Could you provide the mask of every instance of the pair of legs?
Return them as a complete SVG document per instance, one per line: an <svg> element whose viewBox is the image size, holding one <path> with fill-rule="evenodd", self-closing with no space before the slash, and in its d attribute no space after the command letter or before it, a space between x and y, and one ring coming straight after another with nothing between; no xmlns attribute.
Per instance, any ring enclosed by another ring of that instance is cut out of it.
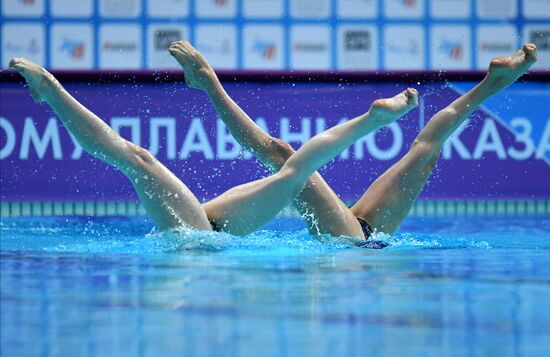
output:
<svg viewBox="0 0 550 357"><path fill-rule="evenodd" d="M211 230L210 220L222 230L235 234L248 234L266 223L294 199L303 188L311 174L361 137L399 118L418 104L416 90L409 89L390 99L376 101L368 112L343 124L334 127L316 136L306 143L280 166L278 171L271 176L233 188L202 206L184 184L146 150L122 138L100 119L71 96L51 74L38 65L21 58L15 58L9 64L26 79L35 100L48 103L66 127L86 152L119 169L130 179L147 212L161 230L185 225L202 230Z"/></svg>
<svg viewBox="0 0 550 357"><path fill-rule="evenodd" d="M444 141L488 98L511 84L523 74L536 60L536 46L528 43L520 50L509 57L497 58L491 61L487 76L473 89L454 101L449 106L435 114L415 139L407 154L380 176L368 189L351 209L344 204L318 173L314 173L308 180L305 187L293 202L306 219L311 233L326 233L337 236L341 235L362 237L361 228L356 217L366 220L374 230L392 234L405 218L436 164ZM241 146L254 154L265 165L275 171L281 169L294 152L290 145L265 133L226 93L211 67L201 54L186 41L179 41L172 44L169 50L184 69L186 82L189 86L203 90L208 94L219 115ZM374 102L371 111L376 110L377 102Z"/></svg>

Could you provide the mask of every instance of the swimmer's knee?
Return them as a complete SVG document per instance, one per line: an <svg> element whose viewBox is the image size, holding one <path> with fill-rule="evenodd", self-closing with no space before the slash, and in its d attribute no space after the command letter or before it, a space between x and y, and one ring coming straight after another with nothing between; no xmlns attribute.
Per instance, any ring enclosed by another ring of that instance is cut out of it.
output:
<svg viewBox="0 0 550 357"><path fill-rule="evenodd" d="M132 166L142 167L154 164L156 161L155 157L147 150L141 147L130 142L127 142L130 158L130 162L134 165Z"/></svg>
<svg viewBox="0 0 550 357"><path fill-rule="evenodd" d="M298 195L298 193L302 191L307 181L307 175L306 177L299 167L284 165L282 169L273 176L276 176L276 180L281 187L283 191L289 191L294 196Z"/></svg>
<svg viewBox="0 0 550 357"><path fill-rule="evenodd" d="M270 144L272 148L280 157L285 162L294 152L294 150L291 145L281 139L277 138L273 138L270 140Z"/></svg>
<svg viewBox="0 0 550 357"><path fill-rule="evenodd" d="M270 138L268 142L270 155L272 163L275 167L275 169L279 169L285 164L288 159L295 152L291 145L282 140L278 138Z"/></svg>
<svg viewBox="0 0 550 357"><path fill-rule="evenodd" d="M426 167L426 169L431 170L436 166L440 156L440 148L438 145L420 140L419 139L415 139L412 145L411 150L418 158L419 156L420 163Z"/></svg>
<svg viewBox="0 0 550 357"><path fill-rule="evenodd" d="M440 111L440 113L444 114L447 117L457 117L459 114L457 109L452 104L448 106Z"/></svg>

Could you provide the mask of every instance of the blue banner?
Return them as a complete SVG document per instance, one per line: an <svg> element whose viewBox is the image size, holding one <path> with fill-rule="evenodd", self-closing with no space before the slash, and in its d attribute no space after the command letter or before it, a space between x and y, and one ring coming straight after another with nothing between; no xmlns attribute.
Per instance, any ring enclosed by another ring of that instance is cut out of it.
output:
<svg viewBox="0 0 550 357"><path fill-rule="evenodd" d="M71 84L65 86L80 101L126 138L150 150L187 185L202 201L211 198L232 187L268 175L267 170L249 154L241 150L217 115L205 94L179 83L123 84ZM546 83L517 83L485 103L444 145L439 163L422 194L424 198L498 199L503 198L550 198L550 107L548 103L550 85ZM132 186L121 173L86 154L74 141L47 105L35 104L23 84L1 83L0 127L1 199L5 201L42 200L137 200ZM403 89L404 85L381 83L368 84L308 83L234 83L225 84L228 91L249 115L271 134L288 142L296 148L315 134L344 120L365 113L374 99L392 96ZM356 200L380 174L404 155L419 131L434 113L442 109L475 83L446 83L419 84L420 106L399 121L362 139L321 170L322 175L344 200Z"/></svg>

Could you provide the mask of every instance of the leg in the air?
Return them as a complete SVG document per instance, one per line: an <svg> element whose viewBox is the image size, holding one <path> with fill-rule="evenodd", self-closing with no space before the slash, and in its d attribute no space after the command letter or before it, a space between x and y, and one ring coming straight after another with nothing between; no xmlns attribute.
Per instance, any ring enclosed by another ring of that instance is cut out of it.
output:
<svg viewBox="0 0 550 357"><path fill-rule="evenodd" d="M491 61L487 76L474 88L453 102L447 107L433 116L414 141L407 154L378 178L352 208L353 214L368 221L375 230L388 233L394 232L406 216L431 173L438 160L440 151L444 142L486 99L510 85L523 74L536 62L537 57L535 44L527 44L520 50L510 57L497 58Z"/></svg>
<svg viewBox="0 0 550 357"><path fill-rule="evenodd" d="M304 187L311 174L339 154L350 145L360 138L377 129L394 121L418 105L416 90L409 89L389 99L376 100L366 114L331 128L322 133L317 135L307 142L286 161L279 171L269 177L234 188L209 202L204 205L208 217L219 227L223 230L235 234L246 234L251 232L265 224L294 199ZM362 233L358 232L354 237L363 237Z"/></svg>
<svg viewBox="0 0 550 357"><path fill-rule="evenodd" d="M52 75L40 66L22 58L14 58L10 63L10 67L18 71L27 81L34 99L39 102L46 102L55 112L64 125L87 153L119 169L129 178L137 192L143 205L148 213L161 230L179 226L184 224L197 229L210 230L210 226L206 215L199 202L184 184L146 150L122 138L98 117L86 108L70 95Z"/></svg>
<svg viewBox="0 0 550 357"><path fill-rule="evenodd" d="M203 56L186 41L179 41L173 43L169 51L180 64L184 71L187 84L191 87L203 90L208 94L219 115L235 138L243 148L251 152L266 166L274 172L278 171L295 151L289 144L266 133L236 104L223 88L214 71ZM319 173L315 172L309 178L304 188L293 202L307 222L310 233L315 234L325 234L361 237L362 233L361 228L355 217L324 180Z"/></svg>

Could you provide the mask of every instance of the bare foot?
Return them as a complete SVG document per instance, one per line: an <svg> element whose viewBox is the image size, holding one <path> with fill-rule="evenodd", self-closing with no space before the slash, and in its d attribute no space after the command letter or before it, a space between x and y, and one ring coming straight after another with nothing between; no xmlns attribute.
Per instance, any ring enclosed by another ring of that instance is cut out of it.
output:
<svg viewBox="0 0 550 357"><path fill-rule="evenodd" d="M212 85L213 79L215 79L215 72L207 61L199 51L198 51L187 41L175 41L171 44L168 51L178 62L183 68L185 75L185 80L188 86L199 89L206 90Z"/></svg>
<svg viewBox="0 0 550 357"><path fill-rule="evenodd" d="M374 100L369 110L368 121L376 121L379 127L385 126L398 119L414 108L418 106L418 92L412 88L405 89L406 90L391 98Z"/></svg>
<svg viewBox="0 0 550 357"><path fill-rule="evenodd" d="M51 74L42 67L24 58L19 58L17 57L10 60L9 67L14 69L23 76L29 86L32 96L36 102L42 102L46 100L45 96L50 89L58 82Z"/></svg>
<svg viewBox="0 0 550 357"><path fill-rule="evenodd" d="M490 64L488 72L487 79L495 88L495 90L500 90L510 85L514 82L530 68L537 60L537 55L536 46L530 43L524 45L523 48L518 51L514 54L508 57L501 57L493 59Z"/></svg>

